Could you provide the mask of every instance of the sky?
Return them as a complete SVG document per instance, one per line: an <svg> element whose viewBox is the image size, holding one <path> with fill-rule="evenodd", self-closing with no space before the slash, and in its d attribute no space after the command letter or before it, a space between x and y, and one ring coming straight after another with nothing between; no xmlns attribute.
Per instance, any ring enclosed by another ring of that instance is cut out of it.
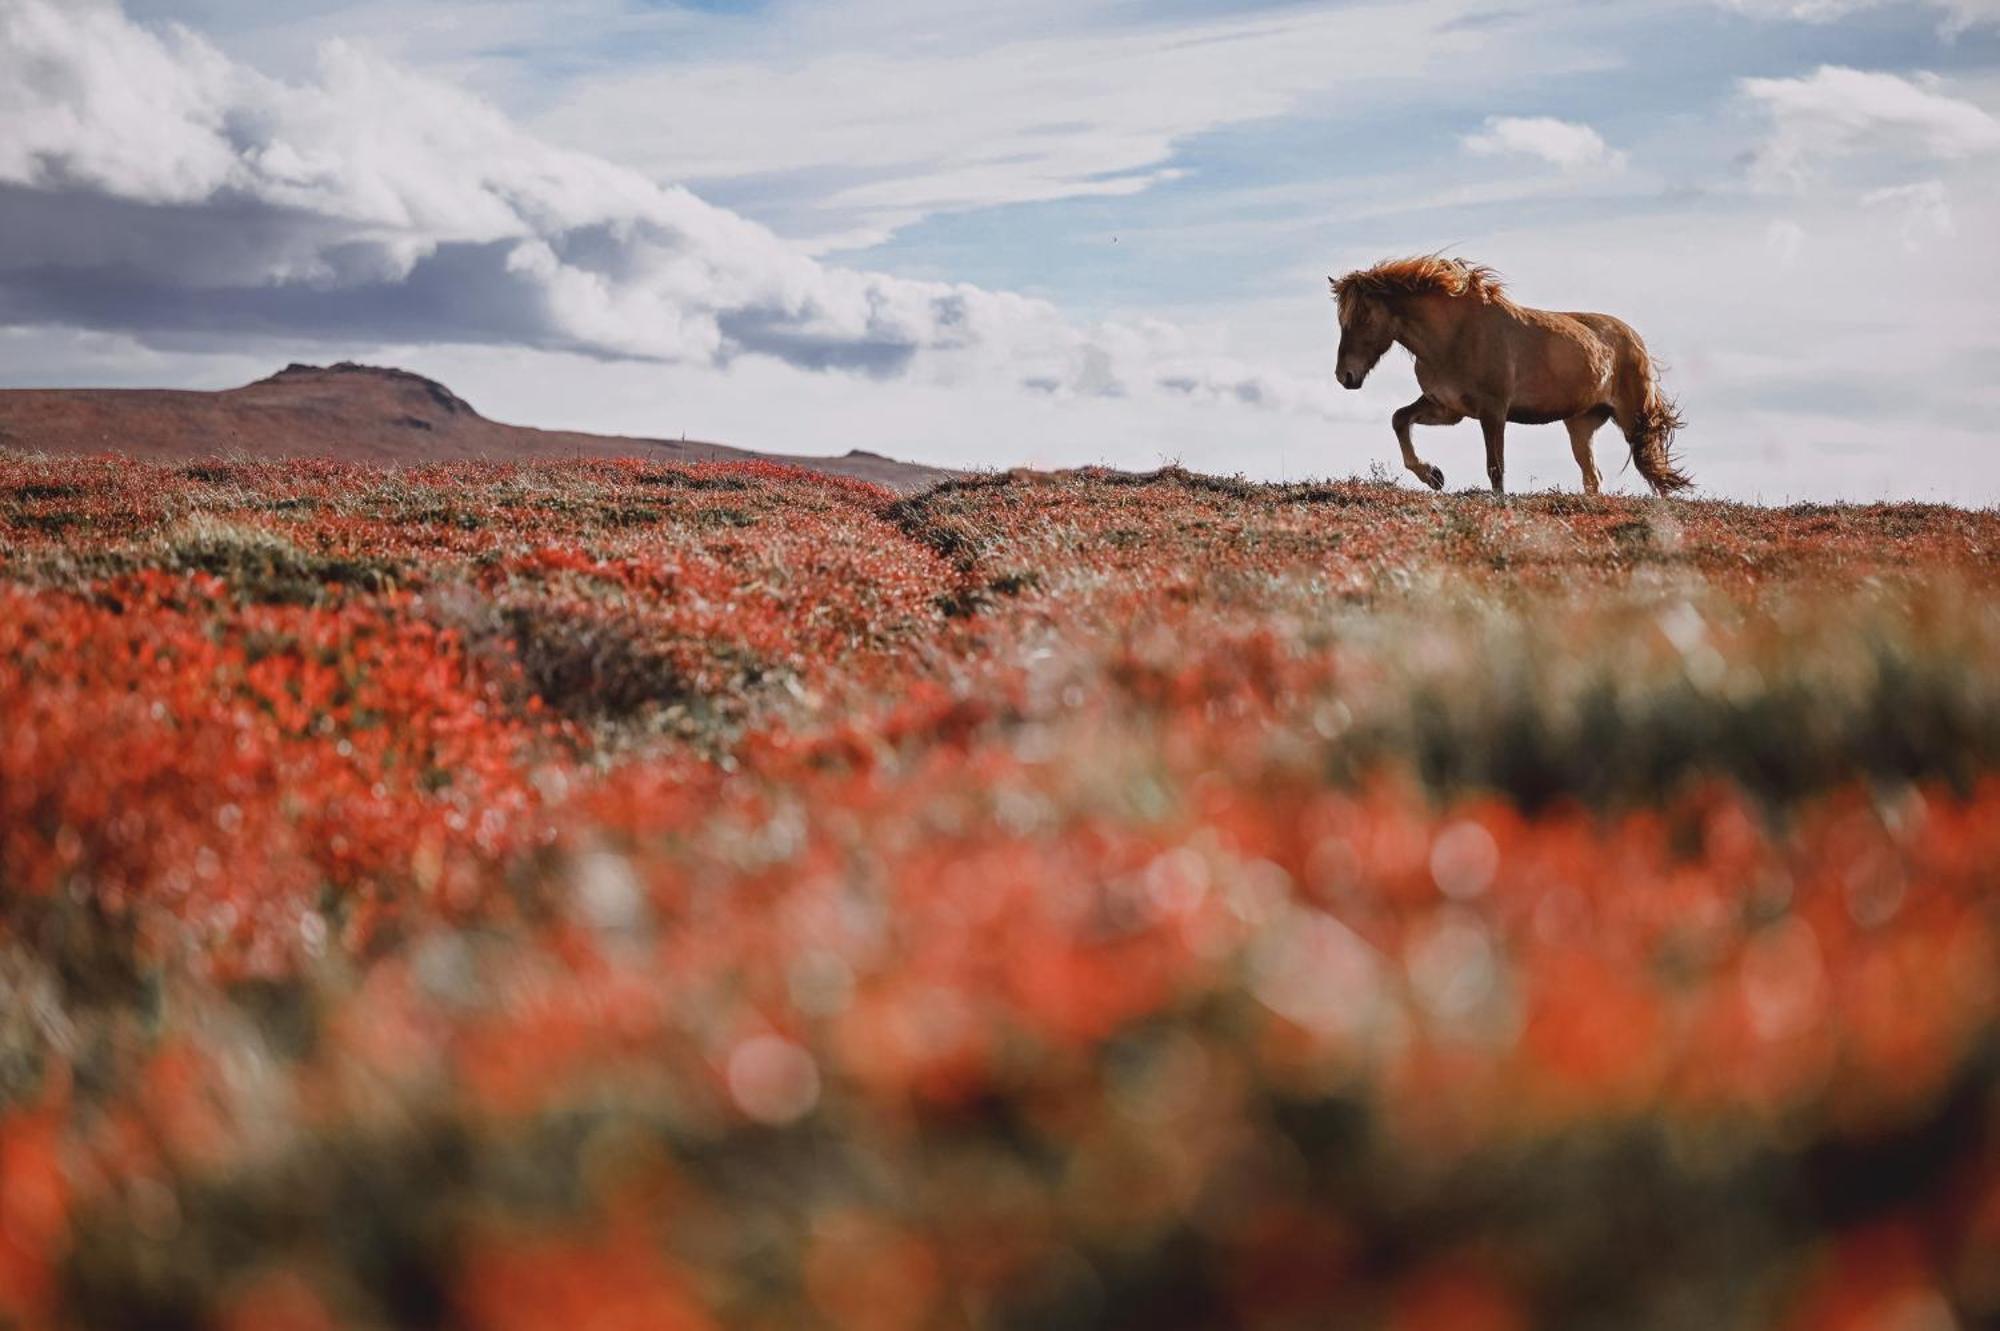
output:
<svg viewBox="0 0 2000 1331"><path fill-rule="evenodd" d="M808 453L865 449L961 467L1163 464L1270 479L1402 473L1388 415L1417 394L1408 357L1394 356L1355 394L1332 382L1337 326L1325 278L1393 255L1446 251L1498 267L1523 304L1618 313L1641 331L1690 421L1682 450L1705 494L1759 500L1914 498L2000 504L2000 0L1341 0L842 0L0 0L0 386L235 386L295 361L389 363L440 378L495 419ZM1577 485L1565 433L1555 425L1509 431L1513 488ZM1472 424L1418 434L1455 489L1482 478L1479 432ZM1609 489L1641 489L1610 430L1598 442Z"/></svg>

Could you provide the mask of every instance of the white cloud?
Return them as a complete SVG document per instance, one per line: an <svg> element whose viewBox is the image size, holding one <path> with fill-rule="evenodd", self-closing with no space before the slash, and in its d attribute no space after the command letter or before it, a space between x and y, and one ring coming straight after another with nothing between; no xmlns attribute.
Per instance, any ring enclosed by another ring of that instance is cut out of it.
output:
<svg viewBox="0 0 2000 1331"><path fill-rule="evenodd" d="M1871 191L1861 196L1864 207L1889 211L1899 218L1903 243L1908 250L1920 250L1930 242L1955 236L1957 229L1950 205L1949 191L1942 181L1933 179L1905 185L1886 187Z"/></svg>
<svg viewBox="0 0 2000 1331"><path fill-rule="evenodd" d="M1752 14L1811 22L1831 22L1865 10L1889 7L1936 11L1939 15L1942 29L1949 35L1955 35L1979 26L2000 24L2000 0L1719 0L1731 8Z"/></svg>
<svg viewBox="0 0 2000 1331"><path fill-rule="evenodd" d="M51 323L122 329L161 339L269 337L487 342L670 363L717 365L760 354L801 366L951 384L994 382L1056 396L1135 394L1233 401L1326 412L1331 385L1250 372L1158 323L1076 327L1047 302L962 284L912 281L820 263L746 219L598 157L545 144L478 99L336 42L325 46L316 78L284 83L237 63L186 30L140 27L109 0L0 0L0 233L0 323Z"/></svg>
<svg viewBox="0 0 2000 1331"><path fill-rule="evenodd" d="M1626 164L1626 154L1611 149L1599 133L1589 126L1550 117L1488 117L1481 132L1463 138L1465 150L1480 156L1524 155L1537 158L1571 173L1595 169L1622 170Z"/></svg>
<svg viewBox="0 0 2000 1331"><path fill-rule="evenodd" d="M2000 24L2000 0L1943 0L1936 6L1945 12L1945 25L1948 32L1957 33L1974 27Z"/></svg>
<svg viewBox="0 0 2000 1331"><path fill-rule="evenodd" d="M665 179L712 181L813 174L838 163L843 185L815 192L811 239L822 249L872 243L925 216L1010 203L1137 192L1160 180L1177 144L1195 134L1272 117L1337 98L1361 99L1393 80L1435 71L1458 71L1471 56L1491 64L1499 34L1446 30L1468 7L1464 0L1397 0L1393 3L1289 7L1245 16L1025 36L1009 28L985 45L926 40L859 50L788 42L784 51L760 58L662 65L582 81L537 125L564 142L585 143Z"/></svg>
<svg viewBox="0 0 2000 1331"><path fill-rule="evenodd" d="M1773 129L1755 155L1754 172L1766 183L1797 185L1806 182L1825 162L1863 154L1880 154L1901 161L1958 161L2000 150L2000 120L1977 104L1941 91L1936 81L1834 66L1825 66L1802 78L1750 78L1740 83L1744 94L1769 114Z"/></svg>

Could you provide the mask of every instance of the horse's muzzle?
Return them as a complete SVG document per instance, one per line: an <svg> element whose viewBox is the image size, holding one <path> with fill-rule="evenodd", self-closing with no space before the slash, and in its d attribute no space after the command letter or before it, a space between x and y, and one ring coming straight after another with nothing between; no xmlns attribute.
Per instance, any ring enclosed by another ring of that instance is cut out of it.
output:
<svg viewBox="0 0 2000 1331"><path fill-rule="evenodd" d="M1365 378L1365 373L1343 369L1336 371L1336 377L1342 386L1350 390L1356 390L1361 387Z"/></svg>

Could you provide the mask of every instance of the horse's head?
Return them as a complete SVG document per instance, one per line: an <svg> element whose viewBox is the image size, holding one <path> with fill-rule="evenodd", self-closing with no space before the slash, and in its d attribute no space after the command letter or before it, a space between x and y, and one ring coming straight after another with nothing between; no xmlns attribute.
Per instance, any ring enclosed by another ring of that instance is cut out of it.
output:
<svg viewBox="0 0 2000 1331"><path fill-rule="evenodd" d="M1361 388L1368 375L1393 344L1395 337L1395 319L1387 303L1352 284L1329 278L1338 305L1341 336L1336 364L1336 377L1343 387L1352 390Z"/></svg>

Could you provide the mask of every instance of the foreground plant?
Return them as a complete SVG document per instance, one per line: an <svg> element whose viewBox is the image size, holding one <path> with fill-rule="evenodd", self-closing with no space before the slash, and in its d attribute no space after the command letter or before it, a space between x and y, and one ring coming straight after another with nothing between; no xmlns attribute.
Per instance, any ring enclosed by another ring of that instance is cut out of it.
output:
<svg viewBox="0 0 2000 1331"><path fill-rule="evenodd" d="M1876 1325L2000 1316L2000 1156L1994 1152L2000 681L1992 515L1897 507L1777 511L1544 496L1504 509L1362 485L1259 487L1183 474L989 477L910 499L774 467L206 465L181 471L0 461L0 1005L0 1321L24 1327L727 1327Z"/></svg>

